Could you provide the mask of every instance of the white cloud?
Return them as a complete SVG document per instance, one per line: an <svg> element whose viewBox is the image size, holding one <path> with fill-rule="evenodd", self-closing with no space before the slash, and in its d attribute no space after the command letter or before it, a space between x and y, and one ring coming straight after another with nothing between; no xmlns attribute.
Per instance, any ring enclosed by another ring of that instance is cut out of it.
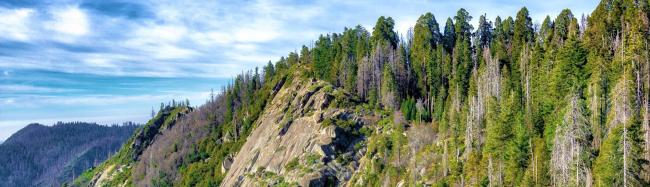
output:
<svg viewBox="0 0 650 187"><path fill-rule="evenodd" d="M183 37L187 32L187 28L181 25L171 25L169 24L161 25L150 23L136 29L134 37L141 38L142 42L154 43L161 42L176 42L183 38Z"/></svg>
<svg viewBox="0 0 650 187"><path fill-rule="evenodd" d="M0 8L0 34L0 38L13 39L21 41L26 41L30 39L31 32L30 25L31 18L35 11L36 10L24 8L18 9L8 9Z"/></svg>
<svg viewBox="0 0 650 187"><path fill-rule="evenodd" d="M256 23L245 25L234 26L230 28L226 29L211 30L203 32L197 32L193 34L191 38L196 42L203 45L217 44L223 46L241 43L255 43L268 42L281 37L282 33L279 33L282 29L276 21L272 20L261 20Z"/></svg>
<svg viewBox="0 0 650 187"><path fill-rule="evenodd" d="M240 51L254 51L258 49L258 45L250 44L234 44L233 47L235 50Z"/></svg>
<svg viewBox="0 0 650 187"><path fill-rule="evenodd" d="M234 37L235 41L244 42L264 42L272 40L278 37L281 34L277 32L276 25L271 23L267 22L258 26L256 23L254 27L248 27L240 28L234 31L232 37Z"/></svg>
<svg viewBox="0 0 650 187"><path fill-rule="evenodd" d="M110 68L114 68L117 67L116 65L112 63L109 59L100 57L93 57L95 58L90 58L84 59L82 60L86 63L85 64L96 67Z"/></svg>
<svg viewBox="0 0 650 187"><path fill-rule="evenodd" d="M187 58L195 55L199 53L191 49L183 48L173 45L158 45L152 48L154 53L157 58L162 59L176 59Z"/></svg>
<svg viewBox="0 0 650 187"><path fill-rule="evenodd" d="M180 59L189 58L198 54L198 52L192 49L181 46L182 42L187 34L188 30L186 27L181 24L158 24L151 22L139 26L133 33L133 37L129 38L122 46L131 50L132 51L142 51L144 55L151 55L158 59Z"/></svg>
<svg viewBox="0 0 650 187"><path fill-rule="evenodd" d="M81 36L86 35L89 31L89 24L88 19L86 13L77 7L69 6L69 7L54 9L51 10L52 20L47 23L45 23L45 27L49 29L57 32L61 34L75 36Z"/></svg>

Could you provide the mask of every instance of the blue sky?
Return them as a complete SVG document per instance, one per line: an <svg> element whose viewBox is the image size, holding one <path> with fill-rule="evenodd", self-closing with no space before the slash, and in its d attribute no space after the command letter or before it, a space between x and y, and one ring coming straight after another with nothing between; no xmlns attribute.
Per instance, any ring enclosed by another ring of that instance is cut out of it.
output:
<svg viewBox="0 0 650 187"><path fill-rule="evenodd" d="M0 0L0 140L4 140L13 133L29 123L51 124L57 121L83 121L110 124L126 121L145 122L149 117L151 108L173 99L180 100L190 99L193 105L202 104L207 98L211 88L218 89L238 73L259 66L297 49L304 44L309 45L320 33L341 32L343 28L360 24L370 30L379 16L390 16L395 19L397 32L405 33L422 13L432 12L441 25L460 8L466 8L474 18L472 22L476 24L479 15L486 14L491 21L498 15L502 17L513 16L523 5L528 8L535 23L539 23L547 14L553 17L565 8L570 8L575 15L588 14L596 7L598 1L532 0L427 1L421 0L377 1L344 1L240 0L212 1L144 0L140 1L122 0Z"/></svg>

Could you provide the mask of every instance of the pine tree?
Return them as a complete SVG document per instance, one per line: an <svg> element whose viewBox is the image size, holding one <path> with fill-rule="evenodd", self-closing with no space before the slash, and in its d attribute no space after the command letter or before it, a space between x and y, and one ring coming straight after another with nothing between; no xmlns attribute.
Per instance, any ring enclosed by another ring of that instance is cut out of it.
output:
<svg viewBox="0 0 650 187"><path fill-rule="evenodd" d="M572 21L572 20L576 19L572 13L569 9L564 9L557 17L554 22L554 32L553 43L557 46L563 44L565 40L569 37L569 28Z"/></svg>
<svg viewBox="0 0 650 187"><path fill-rule="evenodd" d="M314 72L316 77L325 80L329 80L330 77L333 60L332 47L332 43L331 39L329 35L322 36L322 34L316 42L312 52L312 60L314 64Z"/></svg>
<svg viewBox="0 0 650 187"><path fill-rule="evenodd" d="M550 16L546 16L540 27L538 39L538 41L542 43L545 48L548 46L552 39L554 26L553 28L553 23L551 20Z"/></svg>
<svg viewBox="0 0 650 187"><path fill-rule="evenodd" d="M594 185L599 186L613 185L616 186L643 186L648 184L640 176L643 164L646 162L643 158L643 152L641 135L641 131L638 114L634 107L634 86L633 77L631 69L626 69L614 88L611 97L611 104L612 108L608 114L608 132L600 149L600 153L595 161L594 174Z"/></svg>
<svg viewBox="0 0 650 187"><path fill-rule="evenodd" d="M430 97L429 88L430 87L434 88L440 86L427 81L432 80L432 77L436 77L441 76L435 71L428 76L427 69L434 64L435 55L434 54L435 50L441 39L441 36L439 32L439 28L435 18L432 13L426 13L419 18L414 28L414 33L411 51L411 65L415 74L415 78L417 81L418 95L423 96Z"/></svg>
<svg viewBox="0 0 650 187"><path fill-rule="evenodd" d="M479 50L485 47L489 47L490 44L492 40L493 34L492 22L486 20L486 19L485 15L480 15L479 20L478 27L476 33L474 34L476 38L474 42L476 44L477 52L481 52L483 50Z"/></svg>
<svg viewBox="0 0 650 187"><path fill-rule="evenodd" d="M486 146L483 152L483 162L486 166L488 182L490 186L499 186L503 185L503 175L504 165L503 161L505 157L504 153L506 141L512 135L509 128L500 123L500 119L499 118L501 109L495 97L493 97L488 100L487 105L488 110L486 112Z"/></svg>
<svg viewBox="0 0 650 187"><path fill-rule="evenodd" d="M553 71L552 77L554 78L553 83L553 92L556 100L560 100L572 90L583 91L586 84L587 73L583 70L586 63L586 51L577 37L577 23L575 19L572 23L574 29L575 28L564 46L558 51L557 58L558 62Z"/></svg>
<svg viewBox="0 0 650 187"><path fill-rule="evenodd" d="M310 51L308 47L304 45L301 48L300 57L299 59L300 63L305 64L307 64L311 62Z"/></svg>
<svg viewBox="0 0 650 187"><path fill-rule="evenodd" d="M444 29L444 33L442 41L444 48L445 49L447 53L451 54L453 48L454 48L456 40L455 31L455 26L451 18L448 18L446 21Z"/></svg>
<svg viewBox="0 0 650 187"><path fill-rule="evenodd" d="M381 16L377 21L373 30L371 40L375 48L382 46L387 46L392 48L396 48L398 43L398 39L397 35L393 30L394 24L395 26L394 20L390 17L387 18L383 16Z"/></svg>
<svg viewBox="0 0 650 187"><path fill-rule="evenodd" d="M467 94L467 90L469 86L469 77L473 66L471 42L471 33L472 27L469 23L472 18L465 9L459 9L455 18L455 29L456 43L454 49L452 65L452 72L453 76L450 85L458 98L455 98L459 104L463 102L462 101ZM460 107L458 104L456 107Z"/></svg>
<svg viewBox="0 0 650 187"><path fill-rule="evenodd" d="M522 7L518 12L515 20L513 34L514 34L513 39L513 43L519 48L523 47L523 45L529 42L532 42L534 38L534 32L533 27L532 20L529 15L528 9L526 7Z"/></svg>

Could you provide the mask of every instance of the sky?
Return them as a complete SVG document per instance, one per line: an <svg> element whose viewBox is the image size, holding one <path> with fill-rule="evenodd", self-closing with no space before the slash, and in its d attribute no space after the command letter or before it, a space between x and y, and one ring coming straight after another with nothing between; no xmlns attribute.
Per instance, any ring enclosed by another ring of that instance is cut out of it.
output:
<svg viewBox="0 0 650 187"><path fill-rule="evenodd" d="M442 28L447 17L453 17L459 8L464 8L473 16L472 23L476 25L479 16L484 15L492 21L497 16L514 16L521 7L527 7L534 23L540 23L547 14L553 18L563 9L568 8L577 16L587 15L597 6L598 0L539 0L467 0L445 1L440 0L354 1L341 0L325 1L281 0L201 0L194 1L172 0L45 0L0 0L0 142L30 123L52 124L58 121L80 121L104 124L119 124L126 121L145 123L150 117L152 108L157 108L161 102L189 99L192 105L199 105L205 102L212 89L219 90L237 74L278 59L289 52L299 50L302 45L310 45L321 34L343 31L344 27L363 26L370 31L379 16L390 16L396 21L395 30L401 34L405 34L421 14L432 12Z"/></svg>

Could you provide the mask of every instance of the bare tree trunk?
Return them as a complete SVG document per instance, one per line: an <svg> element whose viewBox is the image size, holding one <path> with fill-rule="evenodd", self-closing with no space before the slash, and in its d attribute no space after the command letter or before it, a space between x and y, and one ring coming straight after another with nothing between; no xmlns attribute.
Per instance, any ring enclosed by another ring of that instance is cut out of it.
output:
<svg viewBox="0 0 650 187"><path fill-rule="evenodd" d="M576 166L575 176L576 186L580 186L580 179L579 177L580 169L577 168L580 168L579 163L580 163L578 159L576 159L575 168ZM576 158L580 158L580 151L576 151Z"/></svg>
<svg viewBox="0 0 650 187"><path fill-rule="evenodd" d="M489 185L487 185L491 187L494 183L493 172L493 165L491 156L489 156L488 161L488 175Z"/></svg>
<svg viewBox="0 0 650 187"><path fill-rule="evenodd" d="M539 184L538 179L538 170L537 172L538 166L538 159L539 155L536 156L538 157L534 157L534 167L533 169L535 184ZM533 156L535 156L534 154Z"/></svg>
<svg viewBox="0 0 650 187"><path fill-rule="evenodd" d="M627 140L626 142L627 136L627 128L625 124L628 120L624 120L623 127L623 187L627 187ZM625 35L624 33L625 29L623 29L622 32L622 46L621 44L622 49L621 52L623 60L625 60L625 51L624 53L625 47ZM627 76L625 76L625 67L624 70L624 77L625 85L627 82ZM627 89L627 86L623 87Z"/></svg>
<svg viewBox="0 0 650 187"><path fill-rule="evenodd" d="M623 187L627 187L627 149L628 151L627 144L627 128L625 124L623 126Z"/></svg>
<svg viewBox="0 0 650 187"><path fill-rule="evenodd" d="M443 176L446 177L447 175L447 161L448 163L447 154L447 140L445 139L443 144L444 148L443 149Z"/></svg>
<svg viewBox="0 0 650 187"><path fill-rule="evenodd" d="M650 63L649 61L650 57L648 54L648 44L646 39L645 44L645 60L646 58L645 69L646 82L645 84L646 88L645 95L643 103L644 112L642 125L645 132L644 141L645 139L645 159L650 161L650 115L649 117L650 104L648 100L650 99L650 90L647 90L650 85ZM646 181L650 181L650 166L646 165L644 170L645 173L644 178Z"/></svg>

